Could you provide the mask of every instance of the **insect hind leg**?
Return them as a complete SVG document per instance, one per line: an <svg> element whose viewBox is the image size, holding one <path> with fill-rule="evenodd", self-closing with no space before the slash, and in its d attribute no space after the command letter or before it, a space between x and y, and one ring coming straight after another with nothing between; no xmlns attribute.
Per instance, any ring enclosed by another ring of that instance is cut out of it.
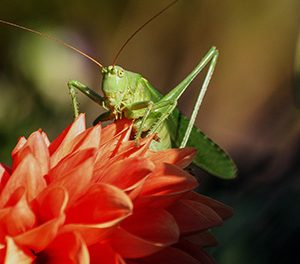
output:
<svg viewBox="0 0 300 264"><path fill-rule="evenodd" d="M210 62L208 70L204 80L196 102L192 113L190 119L188 126L182 141L180 145L180 148L184 148L186 145L190 135L193 127L200 107L208 87L210 81L214 71L219 53L218 50L213 47L207 55L203 60L204 62L204 66L206 66L208 62ZM205 60L206 59L209 59L206 63ZM210 57L207 56L211 55L210 56Z"/></svg>

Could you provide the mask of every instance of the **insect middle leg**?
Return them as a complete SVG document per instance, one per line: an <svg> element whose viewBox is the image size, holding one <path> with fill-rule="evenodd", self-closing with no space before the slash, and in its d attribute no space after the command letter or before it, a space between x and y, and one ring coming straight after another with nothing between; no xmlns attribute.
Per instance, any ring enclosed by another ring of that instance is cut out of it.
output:
<svg viewBox="0 0 300 264"><path fill-rule="evenodd" d="M161 100L155 103L151 101L143 101L134 103L126 107L124 111L126 117L130 119L136 119L141 118L141 120L135 136L135 140L138 141L140 138L143 131L149 130L148 133L149 134L155 133L174 109L176 106L176 102L168 100ZM151 114L156 114L154 113L159 113L159 119L157 120L150 118Z"/></svg>
<svg viewBox="0 0 300 264"><path fill-rule="evenodd" d="M68 85L72 101L72 103L75 119L79 114L79 106L76 93L76 89L80 91L91 99L96 103L104 107L104 98L98 94L93 90L78 81L74 80L72 80L68 82Z"/></svg>

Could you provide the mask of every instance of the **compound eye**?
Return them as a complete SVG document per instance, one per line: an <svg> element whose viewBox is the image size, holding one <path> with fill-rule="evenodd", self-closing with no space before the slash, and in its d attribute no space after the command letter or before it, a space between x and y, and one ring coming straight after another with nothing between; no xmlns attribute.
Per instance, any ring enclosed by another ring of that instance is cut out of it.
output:
<svg viewBox="0 0 300 264"><path fill-rule="evenodd" d="M123 70L119 70L118 72L118 76L122 78L124 75L124 71Z"/></svg>

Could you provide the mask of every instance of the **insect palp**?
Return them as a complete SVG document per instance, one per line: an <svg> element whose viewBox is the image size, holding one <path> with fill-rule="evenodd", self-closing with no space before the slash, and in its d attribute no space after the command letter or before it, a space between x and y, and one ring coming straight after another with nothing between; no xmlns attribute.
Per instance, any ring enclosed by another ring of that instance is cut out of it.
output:
<svg viewBox="0 0 300 264"><path fill-rule="evenodd" d="M108 70L107 67L103 67L101 70L102 75L106 74L107 72L108 74Z"/></svg>

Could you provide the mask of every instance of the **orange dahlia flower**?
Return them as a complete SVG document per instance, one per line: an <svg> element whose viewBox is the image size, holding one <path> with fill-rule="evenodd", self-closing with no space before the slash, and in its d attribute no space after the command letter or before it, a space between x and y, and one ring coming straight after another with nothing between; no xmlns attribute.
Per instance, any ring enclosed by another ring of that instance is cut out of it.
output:
<svg viewBox="0 0 300 264"><path fill-rule="evenodd" d="M12 168L0 164L0 263L93 263L116 264L153 263L157 264L168 263L213 263L212 258L204 252L203 247L215 245L215 241L208 229L221 224L223 220L232 214L231 209L223 204L192 191L198 184L195 178L182 169L193 160L195 150L190 148L169 150L156 152L148 150L152 137L144 138L138 147L130 138L131 124L128 120L120 120L104 128L99 125L85 129L85 115L81 115L51 143L44 132L40 130L31 134L28 139L20 138L12 153Z"/></svg>

